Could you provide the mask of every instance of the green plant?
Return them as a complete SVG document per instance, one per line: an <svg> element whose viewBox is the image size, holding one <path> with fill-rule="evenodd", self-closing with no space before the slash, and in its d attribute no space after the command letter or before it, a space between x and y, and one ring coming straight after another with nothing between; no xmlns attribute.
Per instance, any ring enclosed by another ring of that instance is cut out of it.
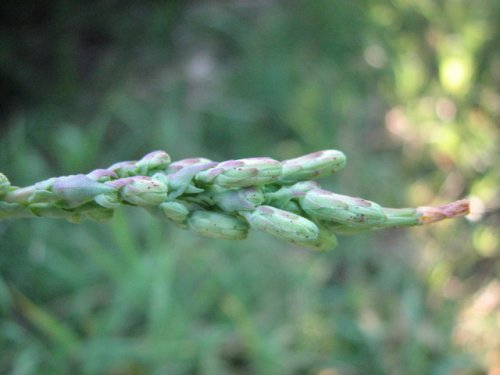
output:
<svg viewBox="0 0 500 375"><path fill-rule="evenodd" d="M89 219L103 221L111 218L115 209L123 205L143 207L154 215L169 219L178 226L209 237L237 240L246 238L249 227L260 230L302 247L325 251L337 245L335 234L350 234L398 226L412 226L430 223L467 214L469 210L468 201L462 200L438 207L425 207L396 209L386 208L368 200L338 194L322 189L313 179L337 172L345 166L346 156L338 150L325 150L281 162L265 157L231 160L219 163L203 158L186 159L171 163L170 155L163 151L153 151L137 161L119 162L105 169L98 169L89 173L52 178L24 188L12 187L4 175L0 173L0 219L24 217L40 217L63 218L73 222Z"/></svg>

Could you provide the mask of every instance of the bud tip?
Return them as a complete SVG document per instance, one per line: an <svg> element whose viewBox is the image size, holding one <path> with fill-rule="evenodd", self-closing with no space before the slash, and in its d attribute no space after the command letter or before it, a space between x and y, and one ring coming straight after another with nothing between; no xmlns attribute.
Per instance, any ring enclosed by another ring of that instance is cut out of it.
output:
<svg viewBox="0 0 500 375"><path fill-rule="evenodd" d="M468 199L463 199L443 205L435 207L431 207L425 206L417 208L417 212L421 214L419 221L423 224L427 224L450 218L453 218L467 215L470 211L470 205Z"/></svg>

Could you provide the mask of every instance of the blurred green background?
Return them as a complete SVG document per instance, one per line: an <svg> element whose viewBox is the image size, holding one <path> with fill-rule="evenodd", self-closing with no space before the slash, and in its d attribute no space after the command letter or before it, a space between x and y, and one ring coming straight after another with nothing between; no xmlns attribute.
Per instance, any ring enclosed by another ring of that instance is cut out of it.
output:
<svg viewBox="0 0 500 375"><path fill-rule="evenodd" d="M323 254L305 251L256 232L240 243L200 238L133 209L120 211L108 224L85 223L80 225L48 220L21 220L0 223L0 374L39 374L286 374L297 375L420 374L500 374L500 253L499 234L500 129L500 2L496 0L448 0L186 1L23 1L0 2L0 168L15 185L27 185L52 176L85 172L117 161L137 158L154 149L165 149L174 160L198 155L220 160L251 156L267 156L283 159L326 148L342 149L349 157L346 169L322 184L329 189L396 207L436 204L471 196L473 215L423 228L401 229L341 238L337 250Z"/></svg>

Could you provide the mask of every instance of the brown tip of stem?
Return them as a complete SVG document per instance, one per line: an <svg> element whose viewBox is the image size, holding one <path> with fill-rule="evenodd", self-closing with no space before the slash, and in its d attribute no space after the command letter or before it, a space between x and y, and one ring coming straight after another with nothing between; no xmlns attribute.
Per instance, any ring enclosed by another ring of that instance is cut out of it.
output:
<svg viewBox="0 0 500 375"><path fill-rule="evenodd" d="M426 207L426 206L417 208L417 212L421 214L419 221L423 224L427 224L450 218L460 217L468 214L470 210L468 198L460 200L436 207Z"/></svg>

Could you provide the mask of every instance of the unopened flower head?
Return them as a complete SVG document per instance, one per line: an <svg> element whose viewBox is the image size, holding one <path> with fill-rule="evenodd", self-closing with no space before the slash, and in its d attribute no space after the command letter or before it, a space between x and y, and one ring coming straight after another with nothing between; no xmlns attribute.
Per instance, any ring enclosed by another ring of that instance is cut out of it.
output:
<svg viewBox="0 0 500 375"><path fill-rule="evenodd" d="M98 182L82 174L75 175L57 178L52 182L51 190L55 197L63 202L66 207L71 208L76 207L93 200L96 195L110 193L116 190L114 188Z"/></svg>
<svg viewBox="0 0 500 375"><path fill-rule="evenodd" d="M187 205L183 203L176 201L169 202L164 202L159 205L160 209L166 217L170 219L175 223L179 225L185 225L185 222L190 212Z"/></svg>
<svg viewBox="0 0 500 375"><path fill-rule="evenodd" d="M0 197L1 197L7 194L9 190L10 186L10 183L6 176L4 174L0 173Z"/></svg>
<svg viewBox="0 0 500 375"><path fill-rule="evenodd" d="M132 204L140 206L156 206L165 201L167 197L168 189L166 185L159 181L150 177L144 176L137 176L135 177L123 178L105 183L105 184L119 190L120 195L123 200Z"/></svg>
<svg viewBox="0 0 500 375"><path fill-rule="evenodd" d="M201 172L196 175L196 181L205 184L216 184L222 187L231 188L238 188L264 185L276 182L281 174L281 164L277 161L273 159L265 157L249 158L237 160L232 160L221 163L215 167L205 171Z"/></svg>
<svg viewBox="0 0 500 375"><path fill-rule="evenodd" d="M105 193L103 194L96 195L94 198L94 202L95 202L102 207L110 209L112 209L120 207L123 203L121 200L118 190L113 190L115 191Z"/></svg>
<svg viewBox="0 0 500 375"><path fill-rule="evenodd" d="M243 188L245 189L231 190L223 190L217 193L213 194L212 198L216 205L223 210L229 212L245 210L253 210L264 202L264 196L261 191L256 188Z"/></svg>
<svg viewBox="0 0 500 375"><path fill-rule="evenodd" d="M288 183L319 178L336 172L344 168L346 162L346 158L343 152L335 150L324 150L305 155L297 158L282 161L283 168L280 182Z"/></svg>
<svg viewBox="0 0 500 375"><path fill-rule="evenodd" d="M304 211L303 211L298 203L294 201L289 201L284 205L279 207L280 209L294 213L301 216L304 215Z"/></svg>
<svg viewBox="0 0 500 375"><path fill-rule="evenodd" d="M198 210L194 212L189 216L187 221L190 229L199 234L210 237L232 240L241 240L246 238L248 230L248 225L243 221L231 215L219 212L207 211Z"/></svg>
<svg viewBox="0 0 500 375"><path fill-rule="evenodd" d="M267 204L280 208L284 208L289 202L293 200L297 201L304 197L307 192L311 190L319 188L319 184L314 181L302 181L289 186L284 186L276 191L266 193L265 197Z"/></svg>
<svg viewBox="0 0 500 375"><path fill-rule="evenodd" d="M337 246L337 239L334 233L328 229L324 227L319 227L319 231L318 235L316 239L312 241L300 242L296 242L295 244L302 247L313 250L320 251L327 251L332 249Z"/></svg>
<svg viewBox="0 0 500 375"><path fill-rule="evenodd" d="M91 178L93 180L100 182L104 182L109 181L113 179L117 179L118 175L113 171L108 169L97 169L87 174L87 177Z"/></svg>
<svg viewBox="0 0 500 375"><path fill-rule="evenodd" d="M189 194L193 194L202 192L204 190L199 188L194 185L193 180L198 173L208 170L216 165L218 163L209 161L208 162L202 161L188 165L184 166L186 167L180 169L176 172L167 175L168 186L170 191L169 196L170 199L174 199L186 193Z"/></svg>
<svg viewBox="0 0 500 375"><path fill-rule="evenodd" d="M159 151L154 151L147 154L137 162L135 163L136 169L135 173L142 175L149 175L156 170L162 170L166 169L169 165L171 161L170 156L165 151L157 150Z"/></svg>
<svg viewBox="0 0 500 375"><path fill-rule="evenodd" d="M301 203L302 208L311 216L323 221L332 221L344 224L350 224L362 226L375 226L383 224L386 218L382 207L375 203L363 199L337 194L321 189L314 189L307 193Z"/></svg>
<svg viewBox="0 0 500 375"><path fill-rule="evenodd" d="M123 161L114 164L107 168L109 170L114 172L117 176L121 178L133 176L135 175L136 167L136 161Z"/></svg>
<svg viewBox="0 0 500 375"><path fill-rule="evenodd" d="M318 235L319 229L313 222L303 217L296 214L269 206L260 206L252 212L240 212L241 215L245 217L251 226L256 229L260 230L291 242L306 242L315 240Z"/></svg>
<svg viewBox="0 0 500 375"><path fill-rule="evenodd" d="M420 207L415 210L420 214L419 221L424 224L427 224L449 218L453 218L466 215L470 213L470 207L469 202L467 199L456 201L451 203L436 207Z"/></svg>
<svg viewBox="0 0 500 375"><path fill-rule="evenodd" d="M188 167L197 164L204 164L212 162L210 159L204 158L190 158L186 159L182 159L174 162L169 165L167 171L168 174L174 173L186 167Z"/></svg>

